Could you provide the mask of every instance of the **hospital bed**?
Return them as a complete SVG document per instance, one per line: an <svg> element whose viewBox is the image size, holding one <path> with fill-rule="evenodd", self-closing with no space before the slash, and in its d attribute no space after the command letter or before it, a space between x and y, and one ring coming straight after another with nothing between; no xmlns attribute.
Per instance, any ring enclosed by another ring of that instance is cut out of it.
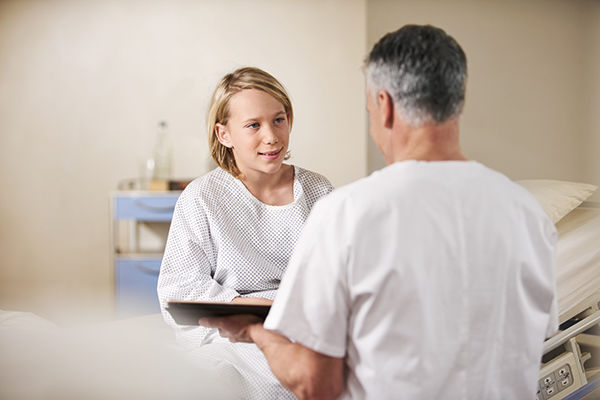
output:
<svg viewBox="0 0 600 400"><path fill-rule="evenodd" d="M557 247L557 282L559 317L560 328L558 333L544 342L544 353L538 383L537 400L582 399L600 399L600 203L585 202L556 222L556 226L559 236Z"/></svg>

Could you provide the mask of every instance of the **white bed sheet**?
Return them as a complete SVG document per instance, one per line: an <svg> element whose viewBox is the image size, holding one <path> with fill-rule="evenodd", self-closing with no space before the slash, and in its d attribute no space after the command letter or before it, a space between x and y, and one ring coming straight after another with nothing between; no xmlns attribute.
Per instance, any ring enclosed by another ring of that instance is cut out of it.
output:
<svg viewBox="0 0 600 400"><path fill-rule="evenodd" d="M22 400L53 399L86 399L99 400L142 399L147 400L172 399L226 399L239 400L239 378L237 372L227 363L209 357L191 357L175 344L171 329L165 325L160 314L124 320L75 326L59 326L32 313L0 310L0 399Z"/></svg>
<svg viewBox="0 0 600 400"><path fill-rule="evenodd" d="M557 248L557 284L559 313L561 322L573 316L573 310L587 299L595 297L600 299L600 205L587 205L583 205L575 209L556 224L559 237Z"/></svg>

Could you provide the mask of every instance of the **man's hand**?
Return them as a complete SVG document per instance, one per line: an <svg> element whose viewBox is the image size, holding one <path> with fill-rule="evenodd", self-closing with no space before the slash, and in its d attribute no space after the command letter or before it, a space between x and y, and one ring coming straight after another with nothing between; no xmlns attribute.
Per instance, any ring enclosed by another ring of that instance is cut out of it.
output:
<svg viewBox="0 0 600 400"><path fill-rule="evenodd" d="M200 325L218 329L221 336L227 338L232 342L244 342L255 343L265 355L272 371L282 384L295 394L300 399L334 399L340 396L344 386L343 375L344 359L332 357L316 352L298 343L293 343L287 338L275 332L264 329L263 322L259 317L248 314L230 316L214 318L203 318L198 321Z"/></svg>
<svg viewBox="0 0 600 400"><path fill-rule="evenodd" d="M222 317L202 318L198 320L198 324L206 327L218 329L220 336L228 339L232 342L239 342L254 343L249 331L251 326L256 325L262 326L263 320L256 316L249 314L241 314Z"/></svg>

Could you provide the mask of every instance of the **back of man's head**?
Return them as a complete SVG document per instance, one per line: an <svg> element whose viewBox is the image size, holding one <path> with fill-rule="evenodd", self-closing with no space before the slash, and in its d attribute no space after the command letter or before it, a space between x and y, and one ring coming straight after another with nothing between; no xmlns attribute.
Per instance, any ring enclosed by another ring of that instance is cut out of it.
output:
<svg viewBox="0 0 600 400"><path fill-rule="evenodd" d="M387 34L375 44L366 61L366 71L368 87L372 93L381 90L387 91L392 97L396 108L402 115L406 123L417 127L427 122L442 123L459 115L464 103L467 73L466 56L459 44L441 29L431 26L407 25L396 31Z"/></svg>

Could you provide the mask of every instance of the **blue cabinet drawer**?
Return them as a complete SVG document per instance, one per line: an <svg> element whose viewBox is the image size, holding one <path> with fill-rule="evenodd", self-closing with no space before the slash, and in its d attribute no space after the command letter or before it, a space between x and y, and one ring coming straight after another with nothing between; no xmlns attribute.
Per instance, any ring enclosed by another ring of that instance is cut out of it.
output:
<svg viewBox="0 0 600 400"><path fill-rule="evenodd" d="M114 218L119 219L131 219L143 221L171 221L175 205L178 198L179 194L173 194L171 195L141 196L119 196L114 198Z"/></svg>
<svg viewBox="0 0 600 400"><path fill-rule="evenodd" d="M143 259L116 259L115 265L116 307L117 315L121 317L134 315L156 313L160 312L160 308L157 293L157 285L159 272L161 263L161 259Z"/></svg>

